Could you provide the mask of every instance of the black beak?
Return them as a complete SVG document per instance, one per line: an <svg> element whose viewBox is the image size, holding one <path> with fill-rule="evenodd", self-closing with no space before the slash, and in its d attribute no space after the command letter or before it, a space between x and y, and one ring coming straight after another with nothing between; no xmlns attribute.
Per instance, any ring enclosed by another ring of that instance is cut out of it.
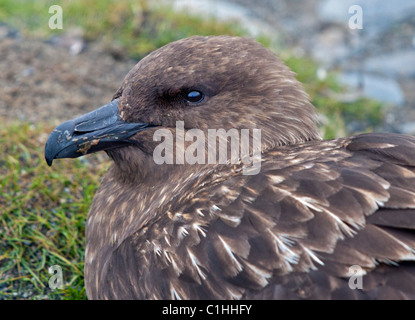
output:
<svg viewBox="0 0 415 320"><path fill-rule="evenodd" d="M128 123L122 120L118 114L118 100L113 100L112 102L77 118L64 122L54 129L48 138L45 147L45 158L48 165L51 166L54 159L61 158L75 158L87 154L99 151L122 147L132 143L127 139L138 132L152 125L145 123Z"/></svg>

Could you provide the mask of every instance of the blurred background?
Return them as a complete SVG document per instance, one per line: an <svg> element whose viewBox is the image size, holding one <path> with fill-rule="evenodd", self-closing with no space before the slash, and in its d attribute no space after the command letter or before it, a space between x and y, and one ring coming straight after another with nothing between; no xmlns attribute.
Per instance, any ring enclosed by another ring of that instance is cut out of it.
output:
<svg viewBox="0 0 415 320"><path fill-rule="evenodd" d="M92 197L109 163L104 153L85 158L57 161L52 169L46 166L43 157L44 144L49 133L60 122L94 109L109 102L126 74L146 54L169 42L193 35L208 35L227 34L253 37L274 51L298 76L319 112L322 135L328 139L369 131L384 131L415 134L415 0L399 0L392 1L370 0L315 0L299 1L277 0L159 0L67 0L60 1L0 0L0 291L0 299L86 299L83 283L84 235L85 219ZM53 289L47 284L51 276L47 270L53 264L63 268L64 289ZM62 29L53 29L56 11L48 11L53 4L62 7Z"/></svg>

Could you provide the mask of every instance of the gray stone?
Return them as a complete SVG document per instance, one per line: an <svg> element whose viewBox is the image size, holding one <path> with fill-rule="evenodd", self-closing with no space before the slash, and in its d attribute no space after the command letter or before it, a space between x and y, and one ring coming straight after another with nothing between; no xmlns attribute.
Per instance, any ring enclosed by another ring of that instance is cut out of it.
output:
<svg viewBox="0 0 415 320"><path fill-rule="evenodd" d="M405 97L403 92L401 88L397 82L393 79L388 78L380 76L369 74L362 74L355 72L351 72L339 75L339 81L345 85L348 86L351 91L355 91L362 90L363 95L370 98L383 102L395 105L402 105L405 101Z"/></svg>
<svg viewBox="0 0 415 320"><path fill-rule="evenodd" d="M409 134L414 135L415 133L415 122L407 122L400 125L400 131L405 134Z"/></svg>
<svg viewBox="0 0 415 320"><path fill-rule="evenodd" d="M404 50L395 52L370 58L365 61L364 66L365 71L374 72L384 75L394 77L398 76L411 77L415 77L415 50Z"/></svg>

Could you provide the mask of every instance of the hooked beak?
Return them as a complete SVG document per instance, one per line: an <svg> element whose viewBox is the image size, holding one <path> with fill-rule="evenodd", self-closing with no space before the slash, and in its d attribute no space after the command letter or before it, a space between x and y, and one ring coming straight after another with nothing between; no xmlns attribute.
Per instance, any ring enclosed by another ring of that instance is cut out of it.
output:
<svg viewBox="0 0 415 320"><path fill-rule="evenodd" d="M133 143L128 139L136 133L152 126L146 123L128 123L122 120L118 114L118 100L116 99L110 103L77 118L64 122L54 129L48 138L45 147L45 158L48 165L51 166L54 159L63 158L74 158L99 151L122 147Z"/></svg>

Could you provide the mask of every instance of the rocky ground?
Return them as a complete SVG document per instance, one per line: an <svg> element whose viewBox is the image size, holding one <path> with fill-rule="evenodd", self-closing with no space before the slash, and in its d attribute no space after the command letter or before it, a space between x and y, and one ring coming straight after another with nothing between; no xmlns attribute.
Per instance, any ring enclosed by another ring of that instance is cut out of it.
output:
<svg viewBox="0 0 415 320"><path fill-rule="evenodd" d="M86 44L82 43L83 51L79 53L71 51L71 45L83 39L76 39L68 42L62 41L53 43L37 40L23 39L17 31L6 25L1 25L0 33L0 116L8 121L16 119L33 122L41 120L54 120L58 122L81 114L107 103L118 88L124 77L136 62L118 55L97 43Z"/></svg>

